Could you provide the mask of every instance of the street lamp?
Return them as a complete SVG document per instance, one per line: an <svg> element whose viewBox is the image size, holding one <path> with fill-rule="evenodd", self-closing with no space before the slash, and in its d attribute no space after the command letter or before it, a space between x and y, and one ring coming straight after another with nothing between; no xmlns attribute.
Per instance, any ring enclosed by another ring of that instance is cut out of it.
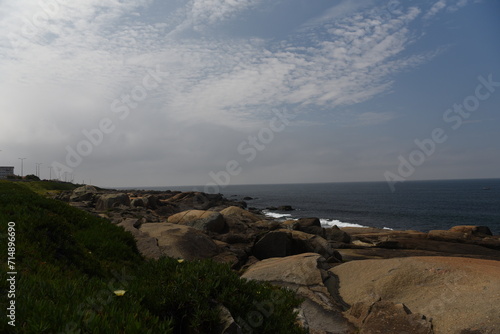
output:
<svg viewBox="0 0 500 334"><path fill-rule="evenodd" d="M21 160L21 179L23 176L23 161L28 158L19 158L17 159Z"/></svg>
<svg viewBox="0 0 500 334"><path fill-rule="evenodd" d="M41 175L40 169L40 165L42 165L42 163L35 163L36 167L36 177L37 175L40 179L40 173Z"/></svg>

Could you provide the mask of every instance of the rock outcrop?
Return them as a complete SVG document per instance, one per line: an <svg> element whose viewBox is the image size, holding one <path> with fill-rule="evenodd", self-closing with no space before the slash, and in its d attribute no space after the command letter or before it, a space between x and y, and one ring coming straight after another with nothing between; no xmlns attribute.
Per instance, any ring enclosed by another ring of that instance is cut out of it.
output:
<svg viewBox="0 0 500 334"><path fill-rule="evenodd" d="M220 213L214 211L194 210L189 210L187 211L181 212L173 215L168 218L168 223L190 226L202 231L207 232L212 232L219 233L223 231L225 227L225 221L223 217Z"/></svg>
<svg viewBox="0 0 500 334"><path fill-rule="evenodd" d="M141 226L140 231L145 233L151 237L156 238L160 250L163 255L175 258L191 260L206 258L211 258L215 256L219 253L219 249L212 239L202 232L192 227L168 223L146 223Z"/></svg>
<svg viewBox="0 0 500 334"><path fill-rule="evenodd" d="M392 334L408 333L429 334L434 333L431 321L424 316L419 314L414 314L409 310L407 306L401 303L396 303L384 301L379 301L372 303L364 303L362 302L354 304L348 312L346 312L346 317L357 325L360 334L373 334L377 333Z"/></svg>
<svg viewBox="0 0 500 334"><path fill-rule="evenodd" d="M466 235L479 236L491 236L493 235L489 227L485 226L484 226L463 225L457 226L453 227L448 231L453 232L458 232L462 233Z"/></svg>
<svg viewBox="0 0 500 334"><path fill-rule="evenodd" d="M138 229L139 223L137 219L129 218L124 220L117 225L122 227L133 235L136 242L137 248L144 257L148 259L156 259L160 258L163 254L158 245L157 239L142 231Z"/></svg>
<svg viewBox="0 0 500 334"><path fill-rule="evenodd" d="M227 200L220 194L209 194L201 192L181 192L165 200L170 203L174 204L179 207L180 211L184 211L193 209L200 210L207 210L211 208L216 207L223 208L232 205L236 205L241 207L245 207L247 205L243 202L236 203Z"/></svg>
<svg viewBox="0 0 500 334"><path fill-rule="evenodd" d="M477 230L470 226L468 227L455 227L447 231L434 230L428 233L415 231L396 231L368 228L343 228L342 230L350 235L352 240L351 244L343 244L340 251L346 260L350 260L376 258L386 258L416 256L460 256L496 260L500 260L500 236L490 236L485 233L477 232L463 233L464 230L470 231ZM483 231L490 230L479 228Z"/></svg>
<svg viewBox="0 0 500 334"><path fill-rule="evenodd" d="M91 201L95 198L94 197L98 192L96 188L92 186L89 185L85 185L74 189L70 196L70 201L73 202Z"/></svg>
<svg viewBox="0 0 500 334"><path fill-rule="evenodd" d="M121 206L130 207L130 200L127 194L123 193L114 193L110 194L104 194L99 197L96 204L96 210L99 211L105 211L109 209L116 208Z"/></svg>
<svg viewBox="0 0 500 334"><path fill-rule="evenodd" d="M242 271L244 278L266 281L292 289L305 299L300 309L298 321L310 329L310 333L370 333L398 334L405 333L496 334L500 323L500 235L493 236L488 226L456 226L448 230L434 230L427 233L416 231L396 231L372 228L324 228L317 217L285 221L269 219L257 209L245 210L246 204L225 199L219 194L212 195L199 192L159 191L116 191L86 186L56 196L72 205L107 219L128 231L134 236L138 249L144 257L156 259L162 256L191 260L208 258L230 264L231 268ZM231 333L240 330L229 315L221 331Z"/></svg>
<svg viewBox="0 0 500 334"><path fill-rule="evenodd" d="M500 262L496 261L465 258L459 257L411 257L379 260L354 261L337 266L329 271L338 277L340 282L340 294L345 301L350 304L364 303L365 307L380 301L395 303L404 303L411 311L419 314L414 320L425 323L420 315L432 320L435 333L464 333L468 330L475 330L479 333L492 334L500 327Z"/></svg>
<svg viewBox="0 0 500 334"><path fill-rule="evenodd" d="M300 231L305 233L318 235L324 238L325 236L325 229L321 227L320 219L314 217L312 218L302 218L295 220L290 220L283 222L283 226L289 229Z"/></svg>
<svg viewBox="0 0 500 334"><path fill-rule="evenodd" d="M303 322L309 329L311 333L323 334L332 333L354 333L355 327L343 316L342 312L346 310L346 305L339 299L336 300L330 293L324 282L330 281L330 275L322 268L326 268L326 260L318 254L312 253L305 253L298 255L280 258L272 258L261 261L251 266L242 276L243 278L262 281L266 281L276 285L286 287L296 291L299 296L305 299L300 308L300 312L303 316Z"/></svg>
<svg viewBox="0 0 500 334"><path fill-rule="evenodd" d="M319 236L293 230L280 229L268 233L258 240L253 248L253 254L260 260L275 257L282 257L304 253L314 252L323 256L330 262L341 262L342 260L341 255L332 248L326 239Z"/></svg>

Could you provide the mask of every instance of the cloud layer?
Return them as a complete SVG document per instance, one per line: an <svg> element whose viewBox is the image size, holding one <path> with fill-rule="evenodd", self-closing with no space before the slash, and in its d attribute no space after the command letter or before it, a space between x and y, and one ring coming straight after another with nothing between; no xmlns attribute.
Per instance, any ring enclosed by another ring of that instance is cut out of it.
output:
<svg viewBox="0 0 500 334"><path fill-rule="evenodd" d="M89 173L90 166L128 160L135 171L142 160L150 169L153 163L181 171L186 164L206 164L204 168L194 168L193 174L204 175L228 155L217 147L228 147L227 142L237 143L269 122L273 108L293 110L299 115L293 126L298 127L316 123L310 113L326 115L343 124L361 126L386 123L397 116L391 111L368 111L350 114L346 109L392 92L397 74L413 70L430 61L445 49L437 48L409 51L424 35L424 22L444 11L453 11L466 5L467 1L453 3L441 0L421 6L399 4L372 6L367 2L354 6L346 0L318 16L306 18L284 39L248 38L248 32L222 30L227 27L237 27L237 21L273 9L264 1L210 0L173 1L167 5L151 0L107 0L76 2L55 0L36 3L29 1L1 1L0 28L4 33L0 43L0 109L11 111L4 113L0 141L21 154L34 156L35 160L64 162L68 146L75 148L85 137L82 131L97 128L104 117L113 121L114 128L74 170ZM154 80L154 88L143 88L155 70L160 78ZM165 6L161 12L154 12L155 6ZM154 174L162 175L161 169Z"/></svg>

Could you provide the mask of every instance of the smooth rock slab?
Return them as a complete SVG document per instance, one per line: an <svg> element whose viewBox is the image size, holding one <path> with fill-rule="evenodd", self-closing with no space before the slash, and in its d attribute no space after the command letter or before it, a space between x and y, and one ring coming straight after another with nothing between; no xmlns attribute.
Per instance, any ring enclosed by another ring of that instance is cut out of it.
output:
<svg viewBox="0 0 500 334"><path fill-rule="evenodd" d="M142 255L146 258L151 259L149 258L157 259L161 257L162 253L158 245L157 239L142 231L136 228L137 223L137 219L128 218L116 225L122 226L125 230L131 232L136 242L137 248Z"/></svg>
<svg viewBox="0 0 500 334"><path fill-rule="evenodd" d="M99 211L103 211L121 206L123 205L124 206L129 207L130 205L130 200L127 194L121 193L114 193L112 194L104 194L99 197L96 204L96 210Z"/></svg>
<svg viewBox="0 0 500 334"><path fill-rule="evenodd" d="M207 232L214 232L218 233L225 229L225 222L223 216L219 213L214 211L194 210L188 210L173 215L168 218L168 223L190 226L199 230Z"/></svg>
<svg viewBox="0 0 500 334"><path fill-rule="evenodd" d="M296 291L297 295L305 299L300 308L300 313L303 317L302 322L309 326L310 333L321 334L335 334L354 333L355 327L341 314L344 310L343 305L339 305L332 297L323 283L323 278L322 271L318 266L326 260L318 254L312 253L305 253L297 255L281 258L271 258L258 262L251 266L242 276L242 278L263 281L267 281L273 284L289 288Z"/></svg>
<svg viewBox="0 0 500 334"><path fill-rule="evenodd" d="M314 235L299 231L283 229L279 230L271 231L257 241L253 248L253 252L256 257L260 259L265 259L275 257L282 257L311 252L317 253L323 256L327 259L332 259L333 262L341 262L341 255L333 249L325 239L317 235Z"/></svg>
<svg viewBox="0 0 500 334"><path fill-rule="evenodd" d="M432 318L435 333L456 334L465 330L474 329L484 334L497 334L500 327L500 262L496 261L457 257L410 257L389 259L354 261L342 264L329 271L338 276L340 281L340 294L346 302L352 305L359 302L374 303L380 300L396 303L404 303L412 312L422 314L428 319Z"/></svg>
<svg viewBox="0 0 500 334"><path fill-rule="evenodd" d="M93 198L97 192L97 189L94 187L89 185L85 185L74 189L70 197L70 201L75 202L85 201L89 201L93 199Z"/></svg>
<svg viewBox="0 0 500 334"><path fill-rule="evenodd" d="M231 206L229 207L224 209L219 212L224 216L225 220L235 220L246 223L254 223L262 219L256 215L246 210L236 206Z"/></svg>
<svg viewBox="0 0 500 334"><path fill-rule="evenodd" d="M192 260L206 258L212 258L218 254L218 247L209 237L200 231L192 227L168 223L146 223L141 226L140 230L148 235L157 239L159 248L163 255L175 258L180 258L188 260Z"/></svg>
<svg viewBox="0 0 500 334"><path fill-rule="evenodd" d="M381 333L386 334L415 333L422 334L434 334L431 321L419 314L413 314L404 304L381 301L373 303L356 303L347 313L349 318L358 325L360 334L377 334Z"/></svg>

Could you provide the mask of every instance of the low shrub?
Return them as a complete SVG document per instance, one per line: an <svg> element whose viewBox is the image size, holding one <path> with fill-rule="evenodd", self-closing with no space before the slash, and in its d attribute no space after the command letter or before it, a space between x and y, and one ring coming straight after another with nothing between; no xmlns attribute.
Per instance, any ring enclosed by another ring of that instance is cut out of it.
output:
<svg viewBox="0 0 500 334"><path fill-rule="evenodd" d="M292 291L281 289L265 283L240 279L228 266L210 261L181 262L170 258L146 261L139 254L131 234L101 218L97 217L58 201L46 198L33 192L24 184L0 180L0 240L5 241L8 222L15 222L16 236L15 268L16 272L16 327L9 326L6 316L0 323L0 333L192 333L213 333L218 329L220 320L220 306L227 308L245 333L306 333L303 329L296 326L294 309L301 302ZM0 271L0 305L7 305L13 299L8 297L9 285L7 272L4 265ZM0 253L1 263L7 263L7 252ZM115 290L126 290L122 296L115 294Z"/></svg>
<svg viewBox="0 0 500 334"><path fill-rule="evenodd" d="M142 301L142 305L151 312L163 319L174 319L174 327L175 333L184 333L188 331L194 333L216 333L219 325L220 306L226 307L245 333L249 332L264 333L305 333L305 331L295 325L296 315L293 311L301 302L292 291L276 287L266 283L241 279L235 272L231 271L228 265L217 263L210 260L183 262L170 258L162 258L156 261L150 261L141 267L137 279L132 282L129 295Z"/></svg>

